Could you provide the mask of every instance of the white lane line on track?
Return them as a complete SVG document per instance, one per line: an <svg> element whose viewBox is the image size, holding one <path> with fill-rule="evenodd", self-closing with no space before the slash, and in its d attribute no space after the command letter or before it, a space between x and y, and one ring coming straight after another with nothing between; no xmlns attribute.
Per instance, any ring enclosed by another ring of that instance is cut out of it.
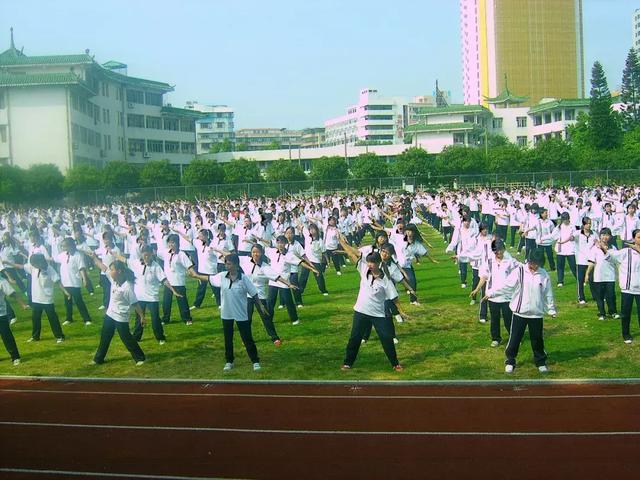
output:
<svg viewBox="0 0 640 480"><path fill-rule="evenodd" d="M175 431L196 432L218 432L233 433L264 434L297 435L344 435L377 436L389 435L396 436L491 436L524 437L589 436L640 436L640 431L564 432L514 432L430 431L381 431L317 430L252 429L211 427L165 426L125 425L93 424L56 423L44 422L26 422L0 421L0 426L14 426L60 428L95 429L124 430Z"/></svg>
<svg viewBox="0 0 640 480"><path fill-rule="evenodd" d="M149 479L172 480L212 480L219 477L182 476L156 475L125 473L92 472L43 469L13 468L5 467L0 467L0 472L13 473L22 473L31 475L62 476L82 476L87 477L128 478Z"/></svg>
<svg viewBox="0 0 640 480"><path fill-rule="evenodd" d="M481 395L468 396L434 395L359 395L355 393L351 395L316 395L282 394L234 393L195 393L173 392L143 392L64 390L44 389L27 389L1 388L0 393L26 393L74 395L98 395L121 396L153 396L176 397L204 397L239 398L243 397L252 398L280 398L303 399L367 399L382 400L386 399L393 400L418 400L422 399L435 400L500 400L523 399L600 399L623 398L640 398L640 394L613 394L573 395L505 395L501 396Z"/></svg>

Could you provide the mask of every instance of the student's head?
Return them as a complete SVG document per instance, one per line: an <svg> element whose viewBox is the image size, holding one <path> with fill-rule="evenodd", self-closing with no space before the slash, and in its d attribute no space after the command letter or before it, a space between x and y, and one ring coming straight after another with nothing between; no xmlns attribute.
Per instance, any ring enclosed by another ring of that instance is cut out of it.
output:
<svg viewBox="0 0 640 480"><path fill-rule="evenodd" d="M548 210L545 208L540 208L539 213L541 219L546 220L548 217Z"/></svg>
<svg viewBox="0 0 640 480"><path fill-rule="evenodd" d="M590 231L592 222L590 218L586 216L582 218L582 230L585 231Z"/></svg>
<svg viewBox="0 0 640 480"><path fill-rule="evenodd" d="M239 257L236 253L231 253L224 257L225 268L229 273L234 274L238 272L239 268Z"/></svg>
<svg viewBox="0 0 640 480"><path fill-rule="evenodd" d="M71 237L67 237L63 240L62 245L63 252L64 251L70 253L74 253L76 249L76 244L75 240Z"/></svg>
<svg viewBox="0 0 640 480"><path fill-rule="evenodd" d="M170 234L167 238L167 246L170 251L174 252L174 253L178 251L179 245L179 239L178 235L174 234Z"/></svg>
<svg viewBox="0 0 640 480"><path fill-rule="evenodd" d="M541 267L544 267L545 260L544 255L544 251L539 248L534 248L530 253L529 258L527 264L530 271L535 272Z"/></svg>
<svg viewBox="0 0 640 480"><path fill-rule="evenodd" d="M407 240L411 242L416 241L422 242L422 238L415 224L411 224L406 225L405 229L405 233Z"/></svg>
<svg viewBox="0 0 640 480"><path fill-rule="evenodd" d="M320 235L319 229L317 225L314 223L310 223L308 227L309 233L312 239L319 239Z"/></svg>
<svg viewBox="0 0 640 480"><path fill-rule="evenodd" d="M568 225L570 222L570 216L568 212L563 212L560 217L563 224Z"/></svg>
<svg viewBox="0 0 640 480"><path fill-rule="evenodd" d="M386 232L384 231L379 231L376 236L376 245L379 247L384 244L388 242L388 236Z"/></svg>
<svg viewBox="0 0 640 480"><path fill-rule="evenodd" d="M492 241L491 246L492 251L498 259L502 259L504 256L505 249L506 249L504 240L500 239L502 238L497 238Z"/></svg>
<svg viewBox="0 0 640 480"><path fill-rule="evenodd" d="M637 209L636 205L634 203L630 203L627 207L627 213L630 215L636 214L635 213Z"/></svg>
<svg viewBox="0 0 640 480"><path fill-rule="evenodd" d="M291 226L287 228L286 227L284 234L288 242L289 243L293 243L295 234L295 230L293 226L292 228Z"/></svg>
<svg viewBox="0 0 640 480"><path fill-rule="evenodd" d="M35 268L42 270L47 268L47 262L43 254L39 253L36 253L32 254L29 260L30 264Z"/></svg>
<svg viewBox="0 0 640 480"><path fill-rule="evenodd" d="M366 258L366 262L369 269L375 273L379 272L379 264L380 264L382 260L380 254L377 252L373 252L369 254L368 254Z"/></svg>
<svg viewBox="0 0 640 480"><path fill-rule="evenodd" d="M208 245L211 241L213 237L213 236L212 232L208 229L200 229L198 233L198 237L197 238L206 245Z"/></svg>
<svg viewBox="0 0 640 480"><path fill-rule="evenodd" d="M329 216L328 219L328 224L331 226L336 226L337 221L335 217L333 216Z"/></svg>
<svg viewBox="0 0 640 480"><path fill-rule="evenodd" d="M462 217L462 224L465 228L469 228L470 226L471 221L471 217L467 215L466 215Z"/></svg>
<svg viewBox="0 0 640 480"><path fill-rule="evenodd" d="M155 254L153 248L149 246L144 246L141 251L141 258L145 265L150 265L152 262Z"/></svg>
<svg viewBox="0 0 640 480"><path fill-rule="evenodd" d="M599 237L601 242L606 244L610 241L612 234L611 230L607 227L603 227L600 231L599 233Z"/></svg>
<svg viewBox="0 0 640 480"><path fill-rule="evenodd" d="M488 231L488 226L485 222L481 222L478 227L480 235L485 236L487 235Z"/></svg>
<svg viewBox="0 0 640 480"><path fill-rule="evenodd" d="M392 259L395 254L395 249L393 245L389 243L385 243L379 247L379 251L381 259L383 262L387 262Z"/></svg>
<svg viewBox="0 0 640 480"><path fill-rule="evenodd" d="M256 263L261 263L264 257L264 247L261 245L256 243L252 246L251 251L251 257L255 264Z"/></svg>
<svg viewBox="0 0 640 480"><path fill-rule="evenodd" d="M286 247L288 243L287 238L283 235L279 235L276 239L276 246L279 250L283 251Z"/></svg>
<svg viewBox="0 0 640 480"><path fill-rule="evenodd" d="M635 229L632 233L634 242L636 246L637 245L640 246L640 229Z"/></svg>
<svg viewBox="0 0 640 480"><path fill-rule="evenodd" d="M121 284L128 280L133 282L133 273L129 270L124 262L117 260L111 263L109 268L109 272L111 277L117 284Z"/></svg>

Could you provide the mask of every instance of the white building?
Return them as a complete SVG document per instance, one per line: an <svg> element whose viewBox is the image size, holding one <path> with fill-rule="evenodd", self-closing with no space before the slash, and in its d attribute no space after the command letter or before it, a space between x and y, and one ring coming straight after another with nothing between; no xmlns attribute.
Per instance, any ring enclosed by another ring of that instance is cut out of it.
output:
<svg viewBox="0 0 640 480"><path fill-rule="evenodd" d="M351 145L358 144L398 144L403 143L404 135L403 107L406 102L400 97L383 97L374 89L363 89L360 93L358 103L347 108L347 114L325 121L325 145L329 146L345 144Z"/></svg>
<svg viewBox="0 0 640 480"><path fill-rule="evenodd" d="M187 101L185 108L193 111L200 112L204 114L201 118L196 121L196 132L197 154L208 153L213 145L227 141L233 146L235 142L234 121L234 112L233 108L223 105L205 105L201 104L196 101Z"/></svg>
<svg viewBox="0 0 640 480"><path fill-rule="evenodd" d="M172 163L187 163L195 156L195 119L200 116L191 111L164 106L163 95L173 90L172 86L166 83L132 77L121 73L127 66L116 61L99 65L88 52L76 55L28 56L15 47L12 31L10 48L0 54L0 163L26 167L41 163L54 163L63 172L77 164L103 165L106 161L119 160L142 163L152 159L167 159Z"/></svg>

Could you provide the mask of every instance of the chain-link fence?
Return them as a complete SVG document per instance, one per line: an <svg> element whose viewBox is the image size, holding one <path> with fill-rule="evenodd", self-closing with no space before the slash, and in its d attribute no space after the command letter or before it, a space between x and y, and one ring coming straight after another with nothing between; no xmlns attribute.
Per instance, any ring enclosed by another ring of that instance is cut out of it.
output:
<svg viewBox="0 0 640 480"><path fill-rule="evenodd" d="M274 197L286 195L302 195L364 193L395 191L415 191L415 189L460 188L523 188L603 186L640 183L640 169L632 170L609 170L491 174L473 174L418 177L399 177L356 179L315 180L208 185L95 190L76 192L69 195L68 199L73 202L84 204L93 203L101 204L126 201L143 202L163 200L217 198L262 197Z"/></svg>

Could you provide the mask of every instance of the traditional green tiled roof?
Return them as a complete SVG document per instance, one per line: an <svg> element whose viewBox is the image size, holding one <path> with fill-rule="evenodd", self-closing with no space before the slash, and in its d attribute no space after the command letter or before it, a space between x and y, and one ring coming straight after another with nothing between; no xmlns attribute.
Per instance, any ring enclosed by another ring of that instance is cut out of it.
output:
<svg viewBox="0 0 640 480"><path fill-rule="evenodd" d="M589 107L590 103L590 99L562 99L560 100L554 100L539 104L531 107L528 113L530 114L534 114L550 110L561 108L585 108Z"/></svg>
<svg viewBox="0 0 640 480"><path fill-rule="evenodd" d="M438 114L454 114L459 113L463 114L478 113L490 113L488 109L481 105L472 105L455 104L444 107L417 107L414 109L414 113L419 115Z"/></svg>
<svg viewBox="0 0 640 480"><path fill-rule="evenodd" d="M186 109L168 106L163 106L161 112L163 113L176 115L183 116L187 116L197 118L201 118L206 116L207 114L202 112Z"/></svg>
<svg viewBox="0 0 640 480"><path fill-rule="evenodd" d="M508 88L505 88L498 96L494 97L485 97L486 101L491 104L520 104L525 103L528 99L528 97L514 95Z"/></svg>
<svg viewBox="0 0 640 480"><path fill-rule="evenodd" d="M53 65L72 64L93 63L93 58L89 54L70 55L31 56L27 56L23 54L17 55L10 49L0 54L0 66L10 66Z"/></svg>
<svg viewBox="0 0 640 480"><path fill-rule="evenodd" d="M71 72L63 73L47 73L25 74L20 74L0 72L0 86L5 87L35 86L50 85L61 85L78 84L82 83L81 79Z"/></svg>
<svg viewBox="0 0 640 480"><path fill-rule="evenodd" d="M101 65L105 68L110 69L116 69L127 68L127 65L123 63L112 60Z"/></svg>
<svg viewBox="0 0 640 480"><path fill-rule="evenodd" d="M407 126L404 133L419 132L444 131L464 131L473 130L477 128L480 128L477 124L468 122L461 122L457 123L429 124L415 124Z"/></svg>
<svg viewBox="0 0 640 480"><path fill-rule="evenodd" d="M174 87L167 83L144 79L121 74L103 67L100 67L102 74L113 80L142 88L153 88L165 91L173 91Z"/></svg>

